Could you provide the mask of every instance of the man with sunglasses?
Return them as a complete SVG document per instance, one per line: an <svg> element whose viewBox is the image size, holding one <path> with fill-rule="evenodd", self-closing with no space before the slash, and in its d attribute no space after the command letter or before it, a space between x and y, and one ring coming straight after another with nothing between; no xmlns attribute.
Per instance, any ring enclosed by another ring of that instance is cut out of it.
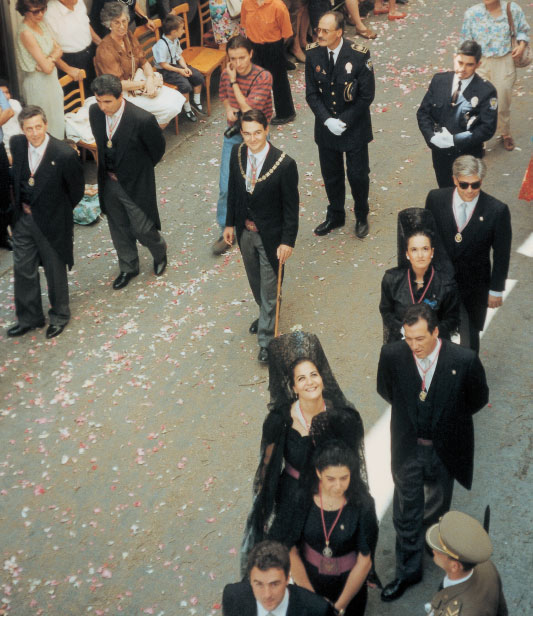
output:
<svg viewBox="0 0 533 618"><path fill-rule="evenodd" d="M502 305L502 298L509 267L512 235L510 211L507 205L482 191L481 186L487 169L483 161L470 155L465 155L456 159L453 165L453 181L456 188L444 188L430 191L426 200L426 206L434 215L438 233L453 265L461 299L460 344L479 352L480 332L483 328L488 307L496 308Z"/></svg>
<svg viewBox="0 0 533 618"><path fill-rule="evenodd" d="M437 181L439 187L453 187L452 172L452 165L457 156L469 154L481 158L484 153L484 143L495 135L498 116L498 102L496 90L490 82L479 77L475 72L481 63L481 46L474 40L462 42L454 56L454 71L439 73L434 76L417 112L417 117L419 128L432 152L433 165Z"/></svg>
<svg viewBox="0 0 533 618"><path fill-rule="evenodd" d="M307 46L305 74L306 78L306 100L315 116L314 138L318 147L321 170L329 202L325 220L314 231L316 235L322 236L345 224L345 186L344 153L346 153L346 173L353 197L356 222L355 233L359 239L368 236L368 219L369 167L368 144L373 139L370 112L369 108L374 98L375 84L373 67L368 48L358 43L352 43L344 38L344 18L340 12L328 11L320 18L317 30L318 41Z"/></svg>

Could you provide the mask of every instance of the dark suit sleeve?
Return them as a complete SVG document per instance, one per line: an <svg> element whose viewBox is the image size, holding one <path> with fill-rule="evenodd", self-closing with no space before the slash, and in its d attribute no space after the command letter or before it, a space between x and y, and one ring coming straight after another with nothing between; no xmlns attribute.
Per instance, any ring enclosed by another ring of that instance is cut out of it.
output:
<svg viewBox="0 0 533 618"><path fill-rule="evenodd" d="M352 127L359 119L362 115L366 113L374 99L375 93L375 80L374 73L370 59L370 53L367 51L364 55L364 60L360 67L356 77L357 81L356 96L352 104L348 105L346 109L338 117L346 123L348 128Z"/></svg>
<svg viewBox="0 0 533 618"><path fill-rule="evenodd" d="M282 230L281 243L289 246L294 247L297 235L299 222L299 203L298 180L298 172L296 162L291 159L285 169L281 182L283 225Z"/></svg>
<svg viewBox="0 0 533 618"><path fill-rule="evenodd" d="M139 137L148 152L153 165L155 166L160 161L164 154L166 145L163 133L154 116L151 114L142 119L139 133Z"/></svg>
<svg viewBox="0 0 533 618"><path fill-rule="evenodd" d="M441 336L449 340L452 334L458 331L460 320L460 299L457 284L453 281L443 282L443 295L438 312L439 316L439 332Z"/></svg>
<svg viewBox="0 0 533 618"><path fill-rule="evenodd" d="M508 273L510 259L512 235L511 221L511 217L508 205L504 205L494 226L493 249L493 264L490 287L490 290L501 292L505 289L505 283Z"/></svg>
<svg viewBox="0 0 533 618"><path fill-rule="evenodd" d="M486 380L485 371L477 354L473 353L468 368L465 383L465 397L466 409L469 414L474 414L480 410L488 403L489 397L489 389Z"/></svg>
<svg viewBox="0 0 533 618"><path fill-rule="evenodd" d="M484 92L479 104L479 113L475 121L472 125L471 129L454 135L454 145L462 150L470 149L479 146L484 142L492 138L496 131L498 114L497 106L493 106L493 101L497 99L497 93L495 88L487 82L481 82Z"/></svg>
<svg viewBox="0 0 533 618"><path fill-rule="evenodd" d="M388 359L388 349L387 345L383 345L381 350L377 375L377 391L383 399L385 399L390 405L392 402L392 379L390 373L390 356Z"/></svg>
<svg viewBox="0 0 533 618"><path fill-rule="evenodd" d="M237 185L238 162L237 161L239 146L238 144L233 146L230 158L229 173L227 206L226 223L226 227L231 227L235 226L236 203L238 190Z"/></svg>
<svg viewBox="0 0 533 618"><path fill-rule="evenodd" d="M231 616L236 614L234 609L235 605L233 596L231 593L231 589L229 585L226 585L223 590L222 607L222 614L225 616Z"/></svg>
<svg viewBox="0 0 533 618"><path fill-rule="evenodd" d="M313 113L321 124L324 124L327 119L332 116L323 102L314 73L314 65L312 59L314 54L310 53L307 56L305 67L306 93L306 100Z"/></svg>
<svg viewBox="0 0 533 618"><path fill-rule="evenodd" d="M69 198L69 201L73 209L80 202L83 197L85 189L85 183L83 167L76 152L72 150L64 157L62 173L63 177L63 182Z"/></svg>
<svg viewBox="0 0 533 618"><path fill-rule="evenodd" d="M435 121L431 113L434 100L435 102L436 76L434 76L417 112L417 119L419 128L428 146L432 147L430 141L435 133Z"/></svg>
<svg viewBox="0 0 533 618"><path fill-rule="evenodd" d="M381 284L381 297L379 306L379 310L382 317L384 326L388 331L396 336L401 331L402 325L400 320L396 318L394 309L395 305L395 301L392 295L392 277L387 271L383 277Z"/></svg>

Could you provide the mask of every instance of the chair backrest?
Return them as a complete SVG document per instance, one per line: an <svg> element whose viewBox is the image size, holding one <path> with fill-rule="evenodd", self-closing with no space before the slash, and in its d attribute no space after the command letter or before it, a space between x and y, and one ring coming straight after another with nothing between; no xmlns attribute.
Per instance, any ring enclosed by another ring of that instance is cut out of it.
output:
<svg viewBox="0 0 533 618"><path fill-rule="evenodd" d="M139 26L135 29L134 34L142 48L145 54L147 61L153 64L153 56L152 47L160 38L161 19L155 19L154 22L156 29L153 33L146 25Z"/></svg>
<svg viewBox="0 0 533 618"><path fill-rule="evenodd" d="M80 70L81 77L77 82L78 86L68 91L64 96L64 113L71 112L77 112L79 108L84 105L85 99L84 86L83 81L86 76L85 70ZM59 79L59 83L64 90L66 86L76 82L73 78L67 75L66 75Z"/></svg>
<svg viewBox="0 0 533 618"><path fill-rule="evenodd" d="M211 17L209 4L209 0L205 0L204 2L199 3L198 9L199 15L201 35L201 41L203 46L204 40L204 35L210 28L208 27L211 20Z"/></svg>
<svg viewBox="0 0 533 618"><path fill-rule="evenodd" d="M189 3L183 3L176 6L171 11L174 15L181 16L184 20L184 33L179 40L181 48L184 49L190 47L190 43L189 28L188 23L187 14L189 10Z"/></svg>

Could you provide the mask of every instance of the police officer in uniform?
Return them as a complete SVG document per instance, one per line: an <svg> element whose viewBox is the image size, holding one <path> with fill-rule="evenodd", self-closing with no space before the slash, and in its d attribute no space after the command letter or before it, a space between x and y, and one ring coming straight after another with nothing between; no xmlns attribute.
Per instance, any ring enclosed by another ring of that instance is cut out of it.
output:
<svg viewBox="0 0 533 618"><path fill-rule="evenodd" d="M315 116L315 141L318 146L321 170L329 202L325 220L313 231L320 236L325 235L335 228L342 227L345 222L345 178L343 153L346 152L346 170L353 198L356 221L355 232L360 239L368 235L368 216L369 170L368 143L373 139L369 107L374 99L375 85L373 68L368 47L343 39L344 19L341 13L331 10L321 16L317 30L318 40L307 47L306 62L306 99Z"/></svg>
<svg viewBox="0 0 533 618"><path fill-rule="evenodd" d="M502 589L501 579L494 565L489 559L492 553L492 545L489 536L478 521L466 514L456 511L450 511L441 518L440 522L430 527L426 534L426 541L433 551L434 561L446 573L440 589L426 607L429 615L442 616L465 615L490 615L497 616L508 615L506 602Z"/></svg>
<svg viewBox="0 0 533 618"><path fill-rule="evenodd" d="M454 56L454 71L435 74L417 112L417 117L419 128L432 152L433 165L439 188L453 187L452 164L457 157L468 154L480 158L484 155L484 143L493 137L496 130L498 114L498 104L496 88L489 82L475 73L481 62L481 47L476 41L465 41L460 46Z"/></svg>

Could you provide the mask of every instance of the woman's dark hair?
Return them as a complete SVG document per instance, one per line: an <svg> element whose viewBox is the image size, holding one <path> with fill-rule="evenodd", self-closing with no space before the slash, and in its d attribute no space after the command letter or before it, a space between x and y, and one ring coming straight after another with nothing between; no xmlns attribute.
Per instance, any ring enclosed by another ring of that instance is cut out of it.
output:
<svg viewBox="0 0 533 618"><path fill-rule="evenodd" d="M320 375L320 370L317 366L314 360L309 357L299 357L290 364L289 369L289 382L291 387L295 387L295 382L294 373L297 366L302 363L308 362L314 365L319 373Z"/></svg>
<svg viewBox="0 0 533 618"><path fill-rule="evenodd" d="M406 237L406 249L410 239L416 236L424 236L429 238L432 249L434 245L434 235L432 231L427 228L416 228L411 230Z"/></svg>
<svg viewBox="0 0 533 618"><path fill-rule="evenodd" d="M286 577L289 577L290 567L290 562L289 553L286 547L282 544L276 541L265 540L254 546L249 555L247 564L246 573L248 577L255 566L261 571L266 571L272 568L282 569Z"/></svg>
<svg viewBox="0 0 533 618"><path fill-rule="evenodd" d="M243 113L241 120L241 125L243 121L244 122L257 122L262 125L265 130L268 126L268 121L266 116L261 110L255 109L250 109Z"/></svg>
<svg viewBox="0 0 533 618"><path fill-rule="evenodd" d="M15 7L18 13L24 16L31 9L46 8L48 0L17 0Z"/></svg>
<svg viewBox="0 0 533 618"><path fill-rule="evenodd" d="M246 49L249 53L253 51L253 44L249 39L242 35L238 34L230 38L228 42L226 47L226 51L229 51L231 49L235 49L242 48Z"/></svg>
<svg viewBox="0 0 533 618"><path fill-rule="evenodd" d="M109 74L103 74L94 79L91 84L91 89L94 95L100 96L109 95L119 98L122 92L122 84L120 80L117 76Z"/></svg>
<svg viewBox="0 0 533 618"><path fill-rule="evenodd" d="M313 469L321 472L331 466L346 466L350 472L350 482L345 495L348 502L355 504L359 504L362 497L368 495L368 490L363 482L361 478L359 466L359 458L357 452L348 446L341 440L330 440L318 446L313 455ZM318 492L318 476L315 475L314 493Z"/></svg>

